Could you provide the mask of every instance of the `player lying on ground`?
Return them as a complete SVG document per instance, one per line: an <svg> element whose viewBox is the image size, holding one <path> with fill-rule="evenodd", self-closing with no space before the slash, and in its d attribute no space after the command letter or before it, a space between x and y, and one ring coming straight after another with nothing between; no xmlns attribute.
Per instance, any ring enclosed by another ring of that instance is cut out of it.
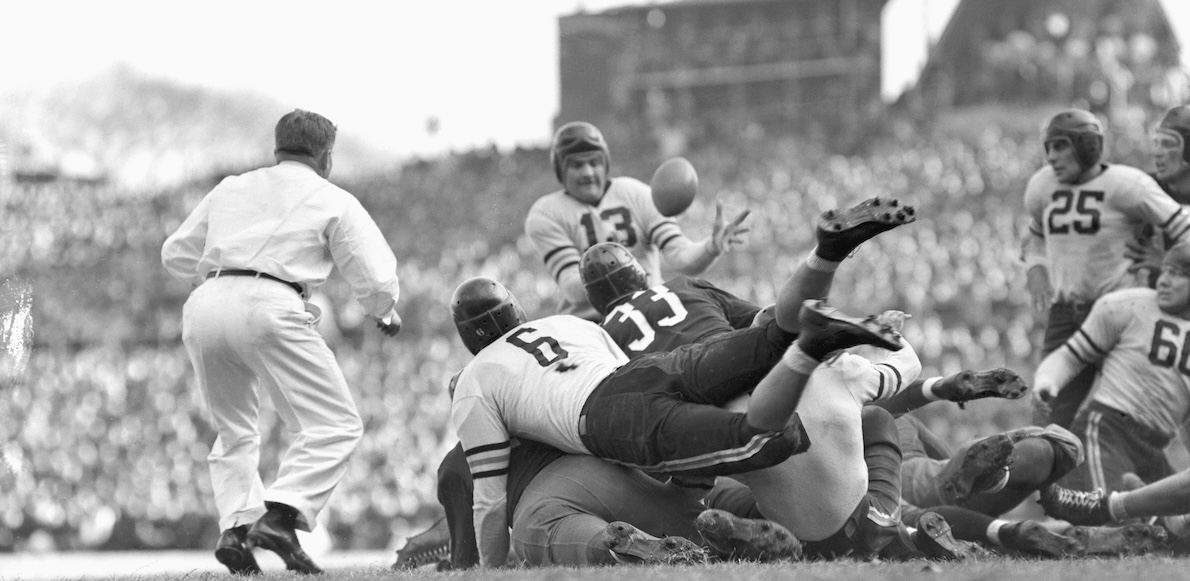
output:
<svg viewBox="0 0 1190 581"><path fill-rule="evenodd" d="M696 519L705 507L700 502L703 492L658 481L637 470L585 455L567 454L551 446L518 438L511 449L508 490L512 548L515 562L535 566L557 565L564 566L602 565L630 561L673 563L705 560L706 555L689 541L699 542L715 557L723 558L743 557L761 561L796 557L801 548L791 533L766 521L736 521L739 530L727 543L709 544L697 533ZM455 446L439 467L439 500L448 514L448 536L450 543L450 568L463 569L479 564L472 515L473 482L461 446ZM408 567L419 564L409 559Z"/></svg>
<svg viewBox="0 0 1190 581"><path fill-rule="evenodd" d="M1101 527L1073 527L1030 520L1010 521L999 518L1036 491L1060 479L1083 461L1083 445L1073 434L1057 425L1022 428L969 442L952 453L950 447L913 416L900 414L897 421L904 458L902 465L902 490L905 522L912 522L925 511L937 512L950 523L954 537L1019 554L1055 557L1092 554L1138 554L1160 548L1163 535L1146 525L1138 525L1126 531L1107 530ZM988 373L963 372L925 387L961 402L965 393L1001 391L1006 397L1019 397L1024 384L1006 369ZM913 409L901 407L898 413Z"/></svg>
<svg viewBox="0 0 1190 581"><path fill-rule="evenodd" d="M704 309L691 318L691 322L698 321L696 333L664 333L659 337L652 333L647 340L634 340L628 348L670 349L689 335L700 339L741 328L748 329L758 309L698 280L700 300L715 305ZM751 363L741 366L738 358L730 365L701 367L716 375L705 375L705 384L732 387L725 379L743 374L751 381L764 377L773 367L795 336L774 325L767 328L747 331L748 343L737 338L723 344L737 346L739 351L753 356L760 353ZM452 461L453 454L447 456L439 470L439 497L446 510L452 536L455 540L452 560L456 566L467 566L471 560L464 537L470 535L471 517L458 507L465 506L470 510L471 484L469 476ZM617 284L632 284L647 288L647 275L631 255L618 245L601 245L603 252L612 252L611 260L615 266L631 263L633 267L588 286L596 300L603 305L610 301L609 294L618 295ZM873 228L871 224L861 227L861 236L871 236L876 232L913 219L913 209L900 207L895 201L872 200L862 206L880 214L887 224ZM848 227L847 232L834 236L835 246L821 249L835 260L841 260L863 239L855 240L855 228ZM813 284L828 286L834 269L819 267L819 271L809 270L805 265L786 285ZM787 288L783 293L786 311L797 312L806 293ZM529 480L519 475L515 449L510 471L515 477L509 492L514 502L519 494L518 480ZM588 273L600 264L589 261L585 262ZM684 331L691 327L688 321L680 328ZM631 281L620 280L625 276L634 277ZM600 256L599 252L592 252L589 257ZM514 520L514 537L517 527ZM814 295L826 294L824 290ZM518 542L514 539L514 551Z"/></svg>
<svg viewBox="0 0 1190 581"><path fill-rule="evenodd" d="M799 417L813 415L823 436L806 454L822 459L786 469L767 486L757 474L757 482L771 493L763 514L785 525L803 527L793 532L801 539L821 541L846 528L855 532L807 546L811 555L874 554L903 532L895 515L899 505L899 450L889 414L873 408L867 421L861 422L860 407L843 385L852 379L867 399L885 398L899 391L904 382L913 380L919 368L911 350L903 349L892 356L904 360L875 368L867 360L856 364L855 377L839 377L825 366L816 367L807 390L818 381L821 401L803 398L798 407ZM760 309L704 281L679 276L650 288L640 266L627 252L610 242L594 246L585 253L579 268L591 303L606 315L603 326L627 353L645 353L678 348L689 343L717 346L732 337L753 336L760 345L775 330L793 335L799 328L791 307L808 298L826 298L840 262L868 238L914 219L914 210L894 200L874 198L844 211L829 211L819 218L817 233L819 244L782 287L772 315L752 325ZM736 365L760 371L773 367L772 350L750 349L734 353ZM717 502L743 511L755 507L751 494L736 487L730 493L716 492ZM728 499L743 498L739 504ZM840 433L839 424L848 426Z"/></svg>
<svg viewBox="0 0 1190 581"><path fill-rule="evenodd" d="M566 452L593 455L652 472L703 478L771 465L805 449L809 440L793 412L815 362L838 349L869 342L897 349L895 332L870 320L851 319L820 303L806 303L800 316L804 330L796 345L789 336L782 364L765 374L722 372L732 367L724 352L702 346L629 360L601 327L570 315L559 315L528 322L516 299L496 281L480 278L465 281L456 291L451 306L460 337L475 357L452 381L452 420L466 454L475 486L474 515L481 566L500 566L506 561L509 547L506 485L512 436L522 436L550 444ZM743 413L732 413L716 406L751 389L756 403Z"/></svg>

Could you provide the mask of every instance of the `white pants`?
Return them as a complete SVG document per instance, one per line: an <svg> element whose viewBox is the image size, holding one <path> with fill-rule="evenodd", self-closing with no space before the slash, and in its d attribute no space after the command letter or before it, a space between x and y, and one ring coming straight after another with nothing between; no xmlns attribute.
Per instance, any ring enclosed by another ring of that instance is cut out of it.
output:
<svg viewBox="0 0 1190 581"><path fill-rule="evenodd" d="M347 470L347 462L362 435L362 423L344 377L330 349L315 329L318 317L293 289L273 280L248 277L221 277L208 280L191 294L183 310L183 338L218 435L208 459L221 530L252 523L265 513L265 501L288 504L298 510L297 529L309 531L316 525L316 517ZM277 478L266 491L258 471L261 438L259 428L259 386L263 384L293 440L281 459Z"/></svg>
<svg viewBox="0 0 1190 581"><path fill-rule="evenodd" d="M822 540L834 534L845 524L867 492L868 474L864 456L861 416L862 404L838 375L837 369L821 365L811 376L796 410L811 440L809 450L768 468L731 476L751 489L761 512L768 518L786 527L800 540ZM734 401L729 407L735 410L747 400Z"/></svg>

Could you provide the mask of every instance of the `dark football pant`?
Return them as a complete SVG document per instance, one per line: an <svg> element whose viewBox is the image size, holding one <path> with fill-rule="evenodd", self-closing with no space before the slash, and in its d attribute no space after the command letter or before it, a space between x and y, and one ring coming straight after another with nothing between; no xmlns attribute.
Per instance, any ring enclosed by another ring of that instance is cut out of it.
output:
<svg viewBox="0 0 1190 581"><path fill-rule="evenodd" d="M764 327L743 329L665 353L648 354L637 357L615 371L596 388L585 402L579 427L583 443L593 455L651 472L687 476L718 476L770 467L807 448L810 441L796 414L788 427L780 432L759 430L746 423L746 414L728 411L719 407L748 392L768 374L792 342L794 336L783 331L774 322Z"/></svg>
<svg viewBox="0 0 1190 581"><path fill-rule="evenodd" d="M1073 470L1058 482L1063 486L1077 490L1091 490L1100 489L1109 492L1123 489L1122 476L1128 472L1134 473L1145 482L1154 482L1175 473L1164 452L1171 439L1152 428L1138 422L1123 412L1093 401L1075 421L1072 431L1083 440L1086 454L1085 462Z"/></svg>
<svg viewBox="0 0 1190 581"><path fill-rule="evenodd" d="M453 569L465 569L479 565L479 555L476 542L473 515L474 484L461 443L450 450L438 468L438 499L445 511L451 542L451 565ZM510 519L518 504L522 493L539 473L565 454L549 445L526 439L517 439L510 452L508 483L508 511Z"/></svg>
<svg viewBox="0 0 1190 581"><path fill-rule="evenodd" d="M541 470L524 491L513 512L511 544L518 558L529 566L577 566L614 564L615 560L604 545L595 542L610 522L623 521L653 536L681 536L697 542L700 538L694 522L702 510L701 492L664 484L638 471L590 456L577 454L563 456Z"/></svg>
<svg viewBox="0 0 1190 581"><path fill-rule="evenodd" d="M479 555L476 541L473 517L473 482L463 449L459 443L450 451L439 466L437 494L440 504L444 507L451 541L450 561L453 569L465 569L478 565Z"/></svg>

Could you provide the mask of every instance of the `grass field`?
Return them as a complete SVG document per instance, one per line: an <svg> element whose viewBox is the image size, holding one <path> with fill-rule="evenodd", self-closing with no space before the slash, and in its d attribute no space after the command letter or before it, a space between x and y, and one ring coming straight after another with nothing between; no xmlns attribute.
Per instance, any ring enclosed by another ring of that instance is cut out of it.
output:
<svg viewBox="0 0 1190 581"><path fill-rule="evenodd" d="M562 568L446 572L440 573L428 568L411 571L389 571L392 555L388 552L325 555L320 561L328 573L311 579L322 581L398 581L402 580L437 581L491 580L502 581L548 581L567 580L590 581L644 579L651 581L719 581L723 580L840 581L903 580L932 579L954 581L1021 579L1044 581L1142 579L1146 581L1182 580L1190 578L1190 560L1158 556L1052 561L1039 561L996 558L968 563L935 563L918 560L898 563L865 563L843 562L775 564L717 564L701 566L628 566L584 569ZM15 556L0 556L0 579L7 581L63 578L114 581L194 581L232 578L206 553L153 554L149 553L108 554L96 553L87 555L54 554ZM303 578L283 570L280 561L268 556L260 561L266 572L260 580ZM138 572L126 568L140 560L146 563Z"/></svg>

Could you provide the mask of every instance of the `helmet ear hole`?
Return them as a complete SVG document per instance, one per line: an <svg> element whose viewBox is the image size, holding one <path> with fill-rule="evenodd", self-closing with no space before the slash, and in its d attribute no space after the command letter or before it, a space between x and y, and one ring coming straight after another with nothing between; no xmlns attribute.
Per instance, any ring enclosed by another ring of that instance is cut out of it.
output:
<svg viewBox="0 0 1190 581"><path fill-rule="evenodd" d="M635 293L647 289L649 285L647 273L627 248L614 242L604 242L590 247L582 256L579 267L580 275L590 303L600 313L606 316L613 306Z"/></svg>

